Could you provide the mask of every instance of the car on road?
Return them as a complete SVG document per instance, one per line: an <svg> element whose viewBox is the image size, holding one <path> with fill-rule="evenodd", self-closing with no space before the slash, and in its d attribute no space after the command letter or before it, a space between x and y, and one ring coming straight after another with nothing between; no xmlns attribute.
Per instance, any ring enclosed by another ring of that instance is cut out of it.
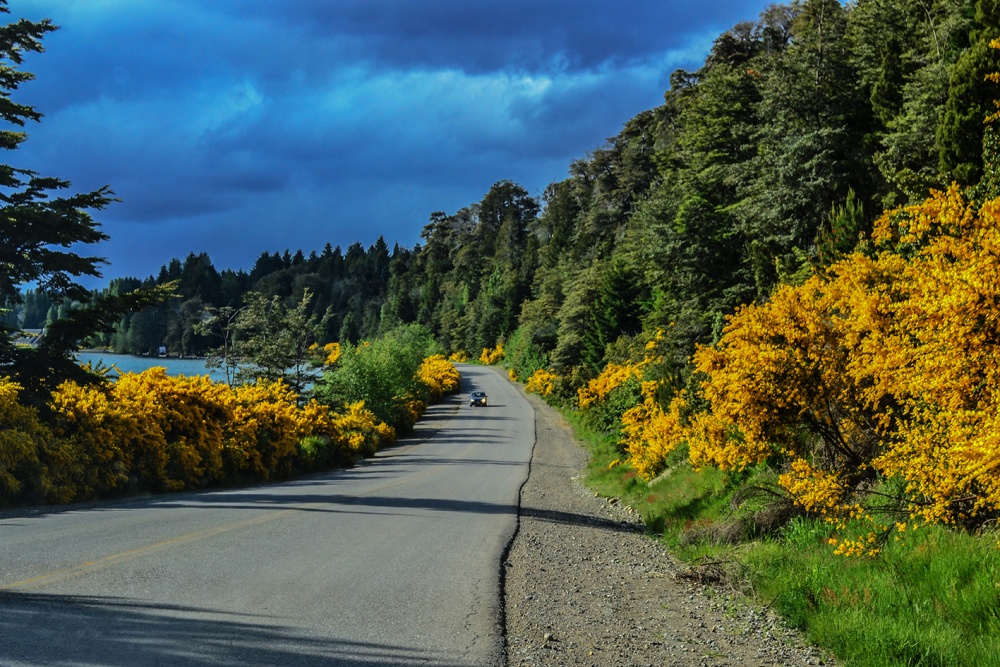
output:
<svg viewBox="0 0 1000 667"><path fill-rule="evenodd" d="M470 399L470 407L481 406L485 407L488 403L488 401L486 393L481 391L471 392Z"/></svg>

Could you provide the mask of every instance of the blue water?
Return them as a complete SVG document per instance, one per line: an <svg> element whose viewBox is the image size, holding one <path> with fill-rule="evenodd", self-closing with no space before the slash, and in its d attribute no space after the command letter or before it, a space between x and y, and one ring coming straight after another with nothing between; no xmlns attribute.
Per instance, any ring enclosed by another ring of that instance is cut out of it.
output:
<svg viewBox="0 0 1000 667"><path fill-rule="evenodd" d="M129 372L138 373L155 366L165 367L168 375L174 376L183 375L187 376L208 375L215 381L225 381L225 376L221 371L208 369L204 359L184 359L153 357L145 357L115 354L106 352L78 352L77 357L82 363L91 362L96 366L101 361L104 366L115 366L123 372ZM118 376L113 370L111 376Z"/></svg>

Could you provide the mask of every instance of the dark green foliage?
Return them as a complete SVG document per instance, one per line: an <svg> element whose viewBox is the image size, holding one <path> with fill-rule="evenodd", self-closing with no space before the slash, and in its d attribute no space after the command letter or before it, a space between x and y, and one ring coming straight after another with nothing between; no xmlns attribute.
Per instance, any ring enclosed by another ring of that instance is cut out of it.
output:
<svg viewBox="0 0 1000 667"><path fill-rule="evenodd" d="M322 253L262 253L250 272L227 270L219 272L205 253L192 253L183 261L174 259L161 268L157 278L140 281L134 278L119 279L107 289L113 293L121 281L150 286L177 280L179 286L173 297L160 305L126 317L112 332L93 338L91 344L133 354L158 354L161 350L172 355L209 355L219 344L218 332L211 334L197 329L224 309L238 310L247 305L247 295L251 292L278 299L285 308L298 308L307 292L311 295L307 312L318 319L323 328L316 340L322 343L341 339L351 342L375 336L399 323L411 321L417 316L420 285L415 282L411 269L415 252L397 247L390 253L384 239L379 238L369 249L354 243L344 255L339 248L326 247Z"/></svg>
<svg viewBox="0 0 1000 667"><path fill-rule="evenodd" d="M380 339L357 346L342 343L340 361L317 381L313 394L319 401L332 406L339 407L363 400L366 408L370 410L382 421L404 431L412 427L413 421L405 403L408 397L420 394L415 374L425 358L441 351L431 332L420 325L407 325L385 333Z"/></svg>
<svg viewBox="0 0 1000 667"><path fill-rule="evenodd" d="M817 258L819 265L825 267L842 258L854 250L862 236L868 232L870 226L862 205L851 189L843 206L835 206L819 231L816 240Z"/></svg>
<svg viewBox="0 0 1000 667"><path fill-rule="evenodd" d="M802 6L792 25L793 40L786 50L760 61L760 121L755 136L757 155L745 164L745 182L739 189L744 201L738 213L743 233L755 247L751 255L759 296L767 296L777 283L781 265L794 261L795 250L808 250L825 214L835 202L842 201L851 186L857 193L873 192L871 157L864 153L865 135L873 128L873 114L865 92L857 85L858 75L851 61L850 44L847 38L847 11L837 0L808 0Z"/></svg>
<svg viewBox="0 0 1000 667"><path fill-rule="evenodd" d="M940 154L940 169L945 176L967 185L974 184L982 174L982 144L985 116L992 111L992 100L997 97L995 85L985 80L986 75L1000 70L1000 59L997 51L989 46L990 41L1000 37L1000 8L994 0L980 0L976 5L975 25L970 46L964 50L951 70L948 95L938 129L938 142Z"/></svg>
<svg viewBox="0 0 1000 667"><path fill-rule="evenodd" d="M982 161L983 165L983 176L974 191L975 198L980 202L1000 197L1000 133L995 122L987 126L984 132Z"/></svg>
<svg viewBox="0 0 1000 667"><path fill-rule="evenodd" d="M531 330L525 327L520 327L510 336L504 348L505 362L518 378L526 379L532 375L535 371L549 368L548 355L544 352L542 347L532 337Z"/></svg>
<svg viewBox="0 0 1000 667"><path fill-rule="evenodd" d="M638 270L621 260L614 260L598 272L596 290L584 322L581 358L583 365L595 373L599 372L605 359L605 349L620 336L638 334L642 328L642 310L646 295L646 290Z"/></svg>
<svg viewBox="0 0 1000 667"><path fill-rule="evenodd" d="M235 366L234 380L249 383L259 379L284 381L298 395L316 378L308 348L320 339L325 328L327 315L314 314L310 308L314 297L307 289L297 304L288 305L278 296L268 297L262 293L251 292L246 295L246 306L236 311L223 310L218 314L217 327L223 332L222 365L227 368Z"/></svg>
<svg viewBox="0 0 1000 667"><path fill-rule="evenodd" d="M41 328L45 325L47 314L53 303L51 297L42 290L30 289L25 292L23 302L21 306L18 324L25 329L36 329Z"/></svg>

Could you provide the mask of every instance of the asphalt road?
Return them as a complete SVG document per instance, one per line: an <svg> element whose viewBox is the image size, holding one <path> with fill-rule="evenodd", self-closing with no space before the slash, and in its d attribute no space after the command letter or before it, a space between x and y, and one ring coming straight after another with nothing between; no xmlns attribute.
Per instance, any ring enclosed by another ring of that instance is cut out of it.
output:
<svg viewBox="0 0 1000 667"><path fill-rule="evenodd" d="M526 478L534 437L533 410L517 391L492 369L464 365L462 393L431 409L411 439L350 470L279 484L236 490L156 497L140 501L0 514L0 666L262 665L495 665L502 651L499 609L500 556L515 530L519 489ZM491 401L488 408L469 408L468 392L486 390Z"/></svg>

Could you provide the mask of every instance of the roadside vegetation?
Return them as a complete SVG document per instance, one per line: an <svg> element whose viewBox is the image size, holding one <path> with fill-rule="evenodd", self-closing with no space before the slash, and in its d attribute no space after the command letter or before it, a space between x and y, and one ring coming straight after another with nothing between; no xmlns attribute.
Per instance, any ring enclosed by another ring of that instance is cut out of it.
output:
<svg viewBox="0 0 1000 667"><path fill-rule="evenodd" d="M0 421L0 488L9 502L63 501L139 488L167 489L272 477L334 464L376 448L413 424L426 401L458 384L448 358L506 365L510 376L565 410L594 448L591 481L602 494L625 498L704 581L752 592L850 665L998 665L1000 620L1000 374L1000 135L995 100L1000 79L1000 4L989 0L803 0L775 6L719 35L701 69L673 72L663 105L639 113L606 143L570 165L568 178L549 185L539 200L511 180L495 183L480 200L452 213L433 212L414 249L385 244L262 253L250 271L216 270L205 253L171 260L154 276L116 279L103 291L86 291L77 279L98 275L102 260L77 254L107 239L90 215L115 202L110 189L60 197L69 184L11 167L0 169L4 223L0 257ZM226 385L145 373L112 384L74 362L72 352L83 344L124 352L212 356L228 376ZM4 97L32 76L19 67L54 26L22 21L6 27L0 61ZM32 107L9 102L0 148L14 150L25 137L20 127L41 117ZM46 326L35 346L16 346L16 330Z"/></svg>
<svg viewBox="0 0 1000 667"><path fill-rule="evenodd" d="M693 566L690 575L718 589L733 588L755 595L849 665L1000 665L1000 493L995 421L1000 413L1000 381L995 366L1000 344L1000 199L979 203L955 186L918 204L888 211L875 222L871 239L809 278L779 287L766 302L744 306L728 317L715 344L698 346L692 358L692 380L678 391L668 374L663 331L619 345L618 357L572 396L554 373L542 369L528 378L527 387L565 409L593 450L589 481L598 492L623 499L643 515L647 527Z"/></svg>
<svg viewBox="0 0 1000 667"><path fill-rule="evenodd" d="M459 389L459 371L441 355L424 356L434 345L429 335L412 328L379 341L344 350L314 347L315 360L324 373L316 382L315 397L304 398L282 380L259 379L234 386L201 377L169 377L163 368L121 375L116 381L62 382L52 391L47 402L37 408L20 402L22 387L9 379L0 379L0 506L62 503L130 495L254 483L347 466L395 442L398 433L409 431L428 405ZM391 375L373 373L377 357L388 354L398 361Z"/></svg>
<svg viewBox="0 0 1000 667"><path fill-rule="evenodd" d="M735 475L711 467L697 471L689 465L687 448L678 448L668 458L668 471L647 482L629 465L621 463L622 450L617 437L593 429L578 411L567 411L577 437L592 452L587 484L602 496L617 498L642 514L647 530L690 567L686 574L720 596L737 593L751 596L756 604L772 607L813 642L837 656L840 665L869 667L923 665L956 667L1000 665L1000 620L997 584L1000 579L1000 551L996 532L970 533L935 524L907 530L884 543L877 556L848 558L835 554L829 540L868 529L862 522L849 522L840 531L819 517L799 515L789 520L774 521L773 495L747 497L747 489L759 485L773 485L779 474L770 465L755 465Z"/></svg>

